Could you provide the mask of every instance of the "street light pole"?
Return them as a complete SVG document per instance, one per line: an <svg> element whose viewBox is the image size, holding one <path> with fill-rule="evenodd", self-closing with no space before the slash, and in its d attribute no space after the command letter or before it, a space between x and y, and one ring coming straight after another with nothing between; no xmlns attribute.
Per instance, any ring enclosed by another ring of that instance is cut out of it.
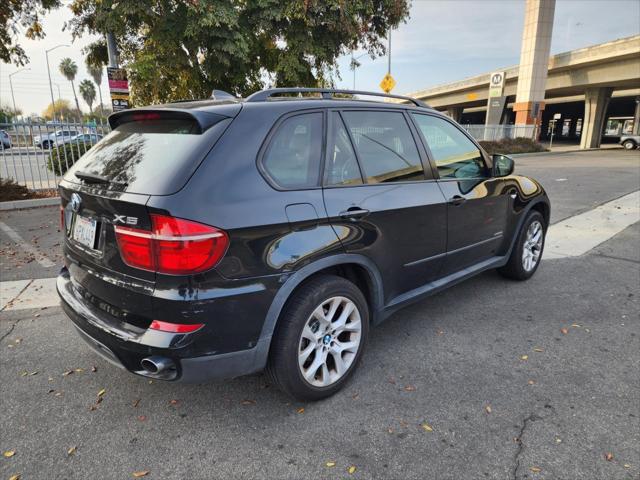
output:
<svg viewBox="0 0 640 480"><path fill-rule="evenodd" d="M13 106L14 114L14 118L17 117L17 111L14 94L12 83L12 79L11 77L22 71L27 70L31 70L30 68L26 67L18 70L8 75L9 79L11 93Z"/></svg>
<svg viewBox="0 0 640 480"><path fill-rule="evenodd" d="M55 117L56 113L55 108L55 102L53 92L50 70L48 55L49 52L56 49L60 47L70 47L70 45L65 44L61 44L53 47L45 51L47 68L48 76L52 106L52 118L55 122Z"/></svg>
<svg viewBox="0 0 640 480"><path fill-rule="evenodd" d="M357 60L361 58L366 55L366 53L362 54L357 57L354 57L354 53L352 49L351 56L350 68L353 70L353 90L357 89L356 88L356 69L358 65Z"/></svg>
<svg viewBox="0 0 640 480"><path fill-rule="evenodd" d="M390 76L391 72L391 30L389 30L388 43L388 73Z"/></svg>
<svg viewBox="0 0 640 480"><path fill-rule="evenodd" d="M53 84L57 87L58 93L58 98L60 104L61 100L60 88L59 84L55 83Z"/></svg>

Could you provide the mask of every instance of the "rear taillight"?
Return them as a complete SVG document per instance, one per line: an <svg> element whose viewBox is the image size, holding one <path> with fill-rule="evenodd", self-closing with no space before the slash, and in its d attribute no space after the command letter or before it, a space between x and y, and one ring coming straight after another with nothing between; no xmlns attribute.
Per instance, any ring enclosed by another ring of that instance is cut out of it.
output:
<svg viewBox="0 0 640 480"><path fill-rule="evenodd" d="M151 214L151 221L152 226L151 231L119 226L115 227L116 237L122 259L128 266L161 273L178 275L199 273L211 269L224 255L228 245L228 237L224 231L210 226L187 220L161 215Z"/></svg>

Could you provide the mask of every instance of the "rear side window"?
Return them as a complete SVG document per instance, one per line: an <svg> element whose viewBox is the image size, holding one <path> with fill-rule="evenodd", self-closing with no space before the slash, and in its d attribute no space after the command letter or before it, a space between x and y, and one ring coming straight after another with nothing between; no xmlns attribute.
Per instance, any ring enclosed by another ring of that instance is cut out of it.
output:
<svg viewBox="0 0 640 480"><path fill-rule="evenodd" d="M419 154L408 124L403 114L398 112L366 111L350 112L343 112L343 116L355 145L367 183L375 183L424 180L423 168Z"/></svg>
<svg viewBox="0 0 640 480"><path fill-rule="evenodd" d="M358 165L357 158L347 131L339 114L334 112L332 115L332 130L328 156L325 168L325 181L326 185L352 185L363 184L360 169Z"/></svg>
<svg viewBox="0 0 640 480"><path fill-rule="evenodd" d="M73 172L91 173L105 178L110 182L107 189L145 194L160 195L172 194L181 189L219 137L230 120L220 115L217 123L202 134L196 119L186 118L164 118L159 115L152 117L122 123L90 149L65 175L65 179L72 182L81 183Z"/></svg>
<svg viewBox="0 0 640 480"><path fill-rule="evenodd" d="M262 166L266 173L277 186L284 189L298 189L314 187L318 185L321 160L323 136L323 122L322 113L316 112L288 117L278 127L270 142L262 159Z"/></svg>

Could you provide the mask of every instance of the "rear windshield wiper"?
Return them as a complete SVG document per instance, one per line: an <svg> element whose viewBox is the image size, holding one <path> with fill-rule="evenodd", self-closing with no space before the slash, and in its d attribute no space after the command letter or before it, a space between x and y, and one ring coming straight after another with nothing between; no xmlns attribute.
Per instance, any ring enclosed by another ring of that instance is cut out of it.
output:
<svg viewBox="0 0 640 480"><path fill-rule="evenodd" d="M103 176L91 173L79 171L74 173L76 177L82 180L87 183L94 184L109 184L110 180Z"/></svg>

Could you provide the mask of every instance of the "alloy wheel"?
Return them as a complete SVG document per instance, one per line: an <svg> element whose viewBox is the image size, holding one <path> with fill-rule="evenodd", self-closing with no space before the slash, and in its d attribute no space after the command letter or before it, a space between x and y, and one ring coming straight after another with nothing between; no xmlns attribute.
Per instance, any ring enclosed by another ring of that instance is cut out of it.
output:
<svg viewBox="0 0 640 480"><path fill-rule="evenodd" d="M336 382L345 375L356 358L361 345L362 333L361 315L355 303L346 297L336 296L325 300L313 310L302 331L298 349L298 365L304 379L314 387L326 387Z"/></svg>
<svg viewBox="0 0 640 480"><path fill-rule="evenodd" d="M538 263L541 255L544 237L544 231L541 222L536 220L530 224L527 230L523 248L522 261L523 268L528 272L532 271Z"/></svg>

